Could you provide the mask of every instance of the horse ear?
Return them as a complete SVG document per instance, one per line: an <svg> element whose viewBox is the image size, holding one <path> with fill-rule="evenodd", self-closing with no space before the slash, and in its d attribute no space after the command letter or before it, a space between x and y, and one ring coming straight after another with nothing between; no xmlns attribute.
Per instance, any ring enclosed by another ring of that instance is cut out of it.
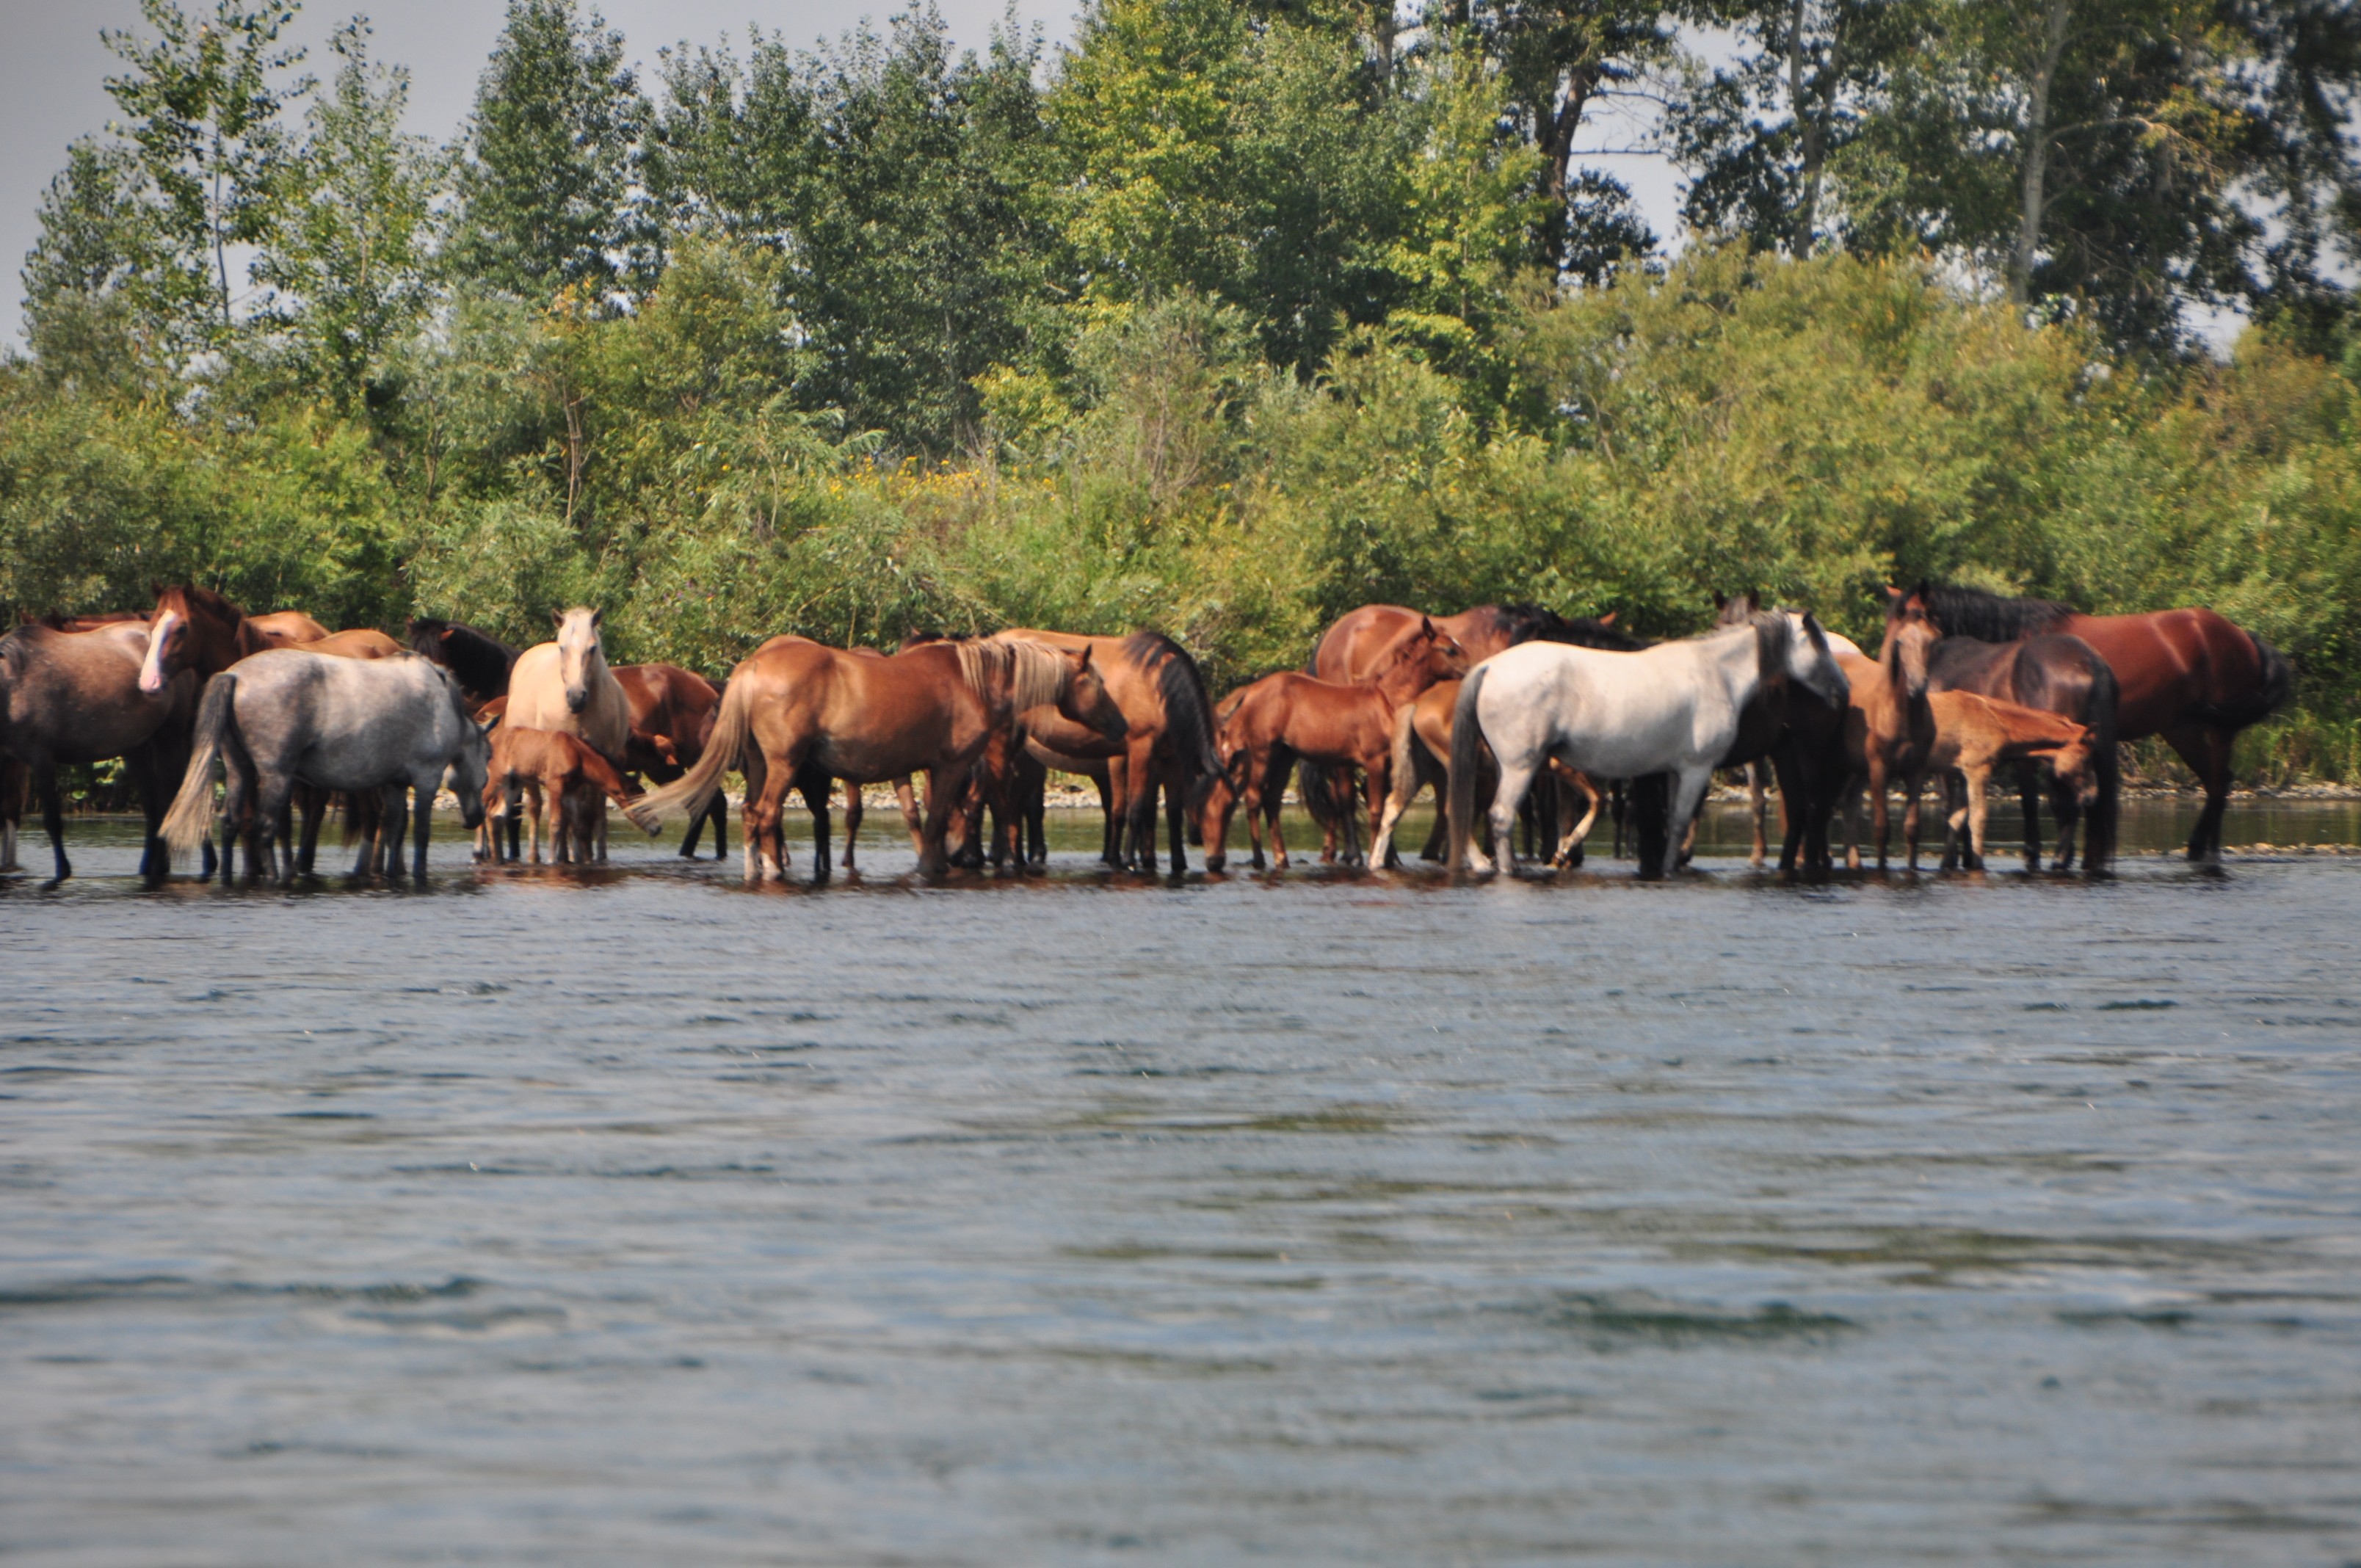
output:
<svg viewBox="0 0 2361 1568"><path fill-rule="evenodd" d="M438 641L447 641L452 638L454 629L447 626L438 633Z"/></svg>
<svg viewBox="0 0 2361 1568"><path fill-rule="evenodd" d="M566 611L561 609L552 609L552 620L555 626L562 628L566 619Z"/></svg>
<svg viewBox="0 0 2361 1568"><path fill-rule="evenodd" d="M594 629L599 629L603 623L603 608L593 609L591 622Z"/></svg>
<svg viewBox="0 0 2361 1568"><path fill-rule="evenodd" d="M1712 596L1714 606L1718 611L1727 608L1729 598L1718 590L1714 590Z"/></svg>
<svg viewBox="0 0 2361 1568"><path fill-rule="evenodd" d="M1437 634L1430 617L1422 614L1421 624L1421 635L1432 638Z"/></svg>
<svg viewBox="0 0 2361 1568"><path fill-rule="evenodd" d="M1615 623L1619 611L1611 609L1597 618L1597 624L1602 627L1611 626Z"/></svg>

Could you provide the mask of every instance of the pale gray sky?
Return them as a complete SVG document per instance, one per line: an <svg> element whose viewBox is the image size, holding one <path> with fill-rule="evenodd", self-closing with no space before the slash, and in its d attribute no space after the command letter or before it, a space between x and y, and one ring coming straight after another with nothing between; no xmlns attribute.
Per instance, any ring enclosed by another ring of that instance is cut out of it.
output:
<svg viewBox="0 0 2361 1568"><path fill-rule="evenodd" d="M99 40L101 27L138 27L137 0L0 0L0 335L15 340L22 314L18 268L37 236L39 197L77 137L104 130L113 109L102 82L119 63ZM504 0L310 0L295 23L294 37L312 48L311 70L324 75L334 62L324 46L332 28L357 9L371 17L375 57L412 71L410 129L445 140L453 136L472 104L476 83L505 15ZM679 42L711 43L727 34L741 47L751 23L800 45L840 35L864 16L882 18L901 8L898 3L867 5L830 0L607 0L598 7L623 35L645 81L659 49ZM1669 244L1676 236L1677 179L1660 158L1610 157L1595 163L1632 185L1653 227ZM1004 13L1003 0L937 0L961 45L982 48ZM1015 0L1022 23L1041 25L1052 45L1070 38L1080 0ZM1608 123L1589 127L1586 147L1627 146L1632 126ZM186 10L206 9L205 0L181 0Z"/></svg>

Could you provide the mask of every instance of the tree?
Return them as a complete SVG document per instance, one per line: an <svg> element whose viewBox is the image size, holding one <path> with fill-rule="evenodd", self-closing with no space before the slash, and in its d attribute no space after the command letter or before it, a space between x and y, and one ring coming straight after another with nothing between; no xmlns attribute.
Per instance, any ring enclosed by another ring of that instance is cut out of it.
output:
<svg viewBox="0 0 2361 1568"><path fill-rule="evenodd" d="M304 383L348 411L360 400L370 372L394 341L420 320L429 302L426 247L442 167L431 143L399 129L408 93L408 72L368 60L366 21L357 20L338 29L330 45L341 63L326 94L314 101L308 111L308 136L294 164L298 189L265 243L256 275L283 293L277 313L291 327Z"/></svg>
<svg viewBox="0 0 2361 1568"><path fill-rule="evenodd" d="M480 82L458 171L459 213L449 249L448 263L455 277L540 303L567 286L585 289L603 301L649 286L659 268L653 227L636 182L641 144L653 112L624 60L624 39L595 10L584 16L572 0L511 0L505 27Z"/></svg>

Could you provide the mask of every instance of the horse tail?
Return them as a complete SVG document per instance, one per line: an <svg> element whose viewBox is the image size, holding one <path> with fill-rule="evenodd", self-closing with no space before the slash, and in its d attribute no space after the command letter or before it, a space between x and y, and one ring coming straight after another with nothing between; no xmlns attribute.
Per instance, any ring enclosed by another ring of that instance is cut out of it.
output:
<svg viewBox="0 0 2361 1568"><path fill-rule="evenodd" d="M667 817L679 813L693 820L700 818L727 772L740 764L741 753L750 735L753 683L741 680L732 682L716 713L713 730L697 762L675 781L636 799L623 807L632 822L652 834Z"/></svg>
<svg viewBox="0 0 2361 1568"><path fill-rule="evenodd" d="M1448 787L1449 797L1447 867L1455 872L1465 866L1473 826L1478 751L1482 737L1476 707L1489 668L1480 663L1465 679L1454 707Z"/></svg>
<svg viewBox="0 0 2361 1568"><path fill-rule="evenodd" d="M2252 709L2255 717L2247 722L2257 722L2285 705L2291 694L2292 672L2289 660L2261 636L2248 631L2248 636L2255 648L2260 667L2257 692Z"/></svg>
<svg viewBox="0 0 2361 1568"><path fill-rule="evenodd" d="M225 734L232 720L232 708L238 678L234 669L214 676L208 683L192 734L192 750L181 784L159 828L169 854L176 857L197 848L208 835L213 811L213 767L222 751Z"/></svg>

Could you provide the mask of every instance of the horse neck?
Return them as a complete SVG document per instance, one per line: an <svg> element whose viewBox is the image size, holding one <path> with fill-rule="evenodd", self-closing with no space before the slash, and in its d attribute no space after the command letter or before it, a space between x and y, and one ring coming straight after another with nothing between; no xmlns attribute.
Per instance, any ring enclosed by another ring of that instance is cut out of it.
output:
<svg viewBox="0 0 2361 1568"><path fill-rule="evenodd" d="M1437 678L1430 667L1430 659L1425 652L1418 656L1400 659L1379 674L1367 687L1378 700L1389 716L1433 684Z"/></svg>
<svg viewBox="0 0 2361 1568"><path fill-rule="evenodd" d="M1749 624L1717 632L1703 640L1709 649L1713 665L1722 679L1733 707L1742 709L1759 695L1785 685L1784 664L1768 656L1770 642L1763 629Z"/></svg>

